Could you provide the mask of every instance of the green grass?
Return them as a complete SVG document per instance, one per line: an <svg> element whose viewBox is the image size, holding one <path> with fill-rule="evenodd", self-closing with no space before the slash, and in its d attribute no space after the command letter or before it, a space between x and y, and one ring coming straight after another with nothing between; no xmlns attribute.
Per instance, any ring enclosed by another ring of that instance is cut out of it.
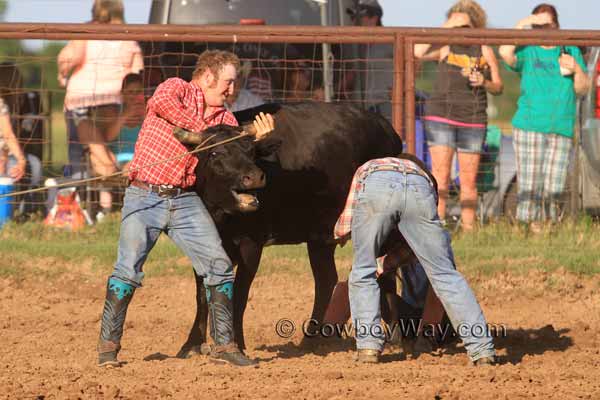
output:
<svg viewBox="0 0 600 400"><path fill-rule="evenodd" d="M453 241L455 254L461 268L467 272L477 272L488 274L506 271L517 272L526 272L533 269L537 269L550 272L560 268L579 274L596 274L600 272L600 234L597 223L588 218L583 218L576 221L567 221L558 226L548 227L543 234L534 235L519 227L501 223L490 224L476 234L460 236Z"/></svg>
<svg viewBox="0 0 600 400"><path fill-rule="evenodd" d="M475 234L459 235L453 238L453 247L459 268L467 274L493 275L499 273L508 272L520 274L533 270L552 271L560 268L578 274L596 274L600 272L600 231L597 224L586 218L573 222L566 222L539 235L531 235L521 228L500 222L487 225ZM75 232L46 228L39 221L22 224L8 223L0 232L0 277L17 277L31 273L40 273L49 278L72 272L78 265L85 265L89 274L106 274L110 272L116 259L119 219L115 216L101 224ZM305 245L271 246L265 249L259 274L269 275L279 273L295 275L311 273ZM190 275L191 265L185 256L167 237L163 235L151 253L145 266L147 276ZM351 245L336 249L336 258L340 275L344 278L350 266L352 254Z"/></svg>

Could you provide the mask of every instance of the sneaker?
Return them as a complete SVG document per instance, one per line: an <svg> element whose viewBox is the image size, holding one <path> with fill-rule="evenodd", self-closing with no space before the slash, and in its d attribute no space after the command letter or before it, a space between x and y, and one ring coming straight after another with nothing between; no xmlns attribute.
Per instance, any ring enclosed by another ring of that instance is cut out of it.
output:
<svg viewBox="0 0 600 400"><path fill-rule="evenodd" d="M211 361L215 363L222 364L226 364L243 367L250 366L254 366L258 365L258 361L251 359L241 352L238 347L234 343L229 345L221 346L212 346L209 356Z"/></svg>
<svg viewBox="0 0 600 400"><path fill-rule="evenodd" d="M112 210L110 207L104 207L100 210L98 211L95 217L97 223L101 223L104 220L111 214Z"/></svg>
<svg viewBox="0 0 600 400"><path fill-rule="evenodd" d="M487 357L483 357L478 359L473 362L474 365L479 367L482 366L493 366L497 364L497 360L496 356L489 356Z"/></svg>
<svg viewBox="0 0 600 400"><path fill-rule="evenodd" d="M95 217L96 223L100 223L106 218L106 214L102 211L99 211L96 215Z"/></svg>
<svg viewBox="0 0 600 400"><path fill-rule="evenodd" d="M379 359L381 354L381 351L373 349L358 349L355 357L355 361L362 363L379 363Z"/></svg>

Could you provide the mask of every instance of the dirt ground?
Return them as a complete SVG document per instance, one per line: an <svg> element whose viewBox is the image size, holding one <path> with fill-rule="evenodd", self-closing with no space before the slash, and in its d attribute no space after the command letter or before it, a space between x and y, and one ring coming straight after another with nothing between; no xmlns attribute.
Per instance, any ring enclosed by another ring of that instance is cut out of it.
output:
<svg viewBox="0 0 600 400"><path fill-rule="evenodd" d="M301 333L284 340L275 334L275 323L281 318L289 318L299 324L308 317L312 306L312 279L307 267L306 274L281 273L258 277L252 290L246 321L248 353L262 361L258 368L243 369L211 364L204 355L182 360L173 357L186 337L193 318L195 289L192 277L155 277L146 280L144 289L137 290L128 315L120 358L127 362L122 368L102 370L95 366L100 314L103 302L105 277L85 266L67 267L68 273L57 276L50 274L0 280L0 338L0 398L199 398L340 399L344 398L479 399L527 398L600 399L600 277L582 278L560 271L552 273L533 272L526 275L468 276L490 322L507 325L507 337L495 340L503 363L499 366L477 368L470 365L460 345L439 355L426 355L406 360L401 353L386 351L381 364L370 367L354 363L351 339L311 350L301 346ZM50 259L45 263L49 271L54 265Z"/></svg>

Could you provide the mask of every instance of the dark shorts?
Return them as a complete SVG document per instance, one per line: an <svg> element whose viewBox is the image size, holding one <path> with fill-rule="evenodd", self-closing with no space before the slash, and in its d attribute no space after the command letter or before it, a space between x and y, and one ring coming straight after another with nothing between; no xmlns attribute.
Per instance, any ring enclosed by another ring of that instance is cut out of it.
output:
<svg viewBox="0 0 600 400"><path fill-rule="evenodd" d="M85 145L81 143L77 129L79 124L83 121L90 120L102 130L117 117L121 106L117 104L107 104L98 106L74 108L75 109L65 111L65 118L67 130L68 152L69 162L65 167L64 176L72 176L85 171L85 163L83 157Z"/></svg>

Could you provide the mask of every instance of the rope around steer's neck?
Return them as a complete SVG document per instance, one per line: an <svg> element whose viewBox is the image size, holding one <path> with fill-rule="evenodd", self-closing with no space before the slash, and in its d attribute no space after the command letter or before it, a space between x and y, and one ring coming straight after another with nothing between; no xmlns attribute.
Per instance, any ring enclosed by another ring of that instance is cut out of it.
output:
<svg viewBox="0 0 600 400"><path fill-rule="evenodd" d="M109 175L65 182L47 187L43 187L4 194L0 195L0 199L8 197L16 196L31 193L45 191L54 188L78 186L85 183L96 181L104 181L131 172L131 170L119 171ZM205 143L214 138L217 135L212 135L210 136L192 150L181 154L136 168L132 171L137 171L146 168L161 164L178 159L179 159L191 154L195 154L242 138L248 136L253 136L250 134L244 132L239 135L213 144L203 147Z"/></svg>

